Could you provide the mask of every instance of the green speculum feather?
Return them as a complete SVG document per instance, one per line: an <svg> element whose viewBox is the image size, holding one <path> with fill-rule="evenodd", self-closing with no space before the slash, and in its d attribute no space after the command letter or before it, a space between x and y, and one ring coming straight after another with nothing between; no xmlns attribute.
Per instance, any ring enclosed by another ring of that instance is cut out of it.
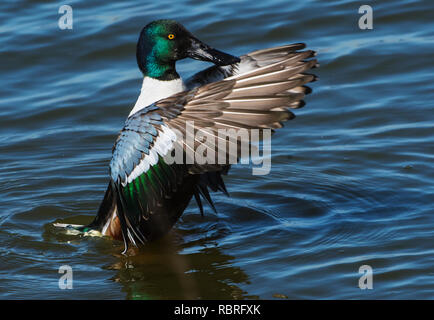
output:
<svg viewBox="0 0 434 320"><path fill-rule="evenodd" d="M153 193L151 190L160 191L160 186L156 181L166 182L164 177L162 173L163 168L168 166L164 161L162 157L159 157L159 161L145 172L143 173L123 188L124 197L126 198L127 206L134 205L135 200L141 200L146 201L146 197Z"/></svg>
<svg viewBox="0 0 434 320"><path fill-rule="evenodd" d="M159 187L157 186L155 180L154 173L150 168L147 172L147 175L150 182L153 188L154 187L156 189ZM157 165L152 166L155 167L157 167Z"/></svg>

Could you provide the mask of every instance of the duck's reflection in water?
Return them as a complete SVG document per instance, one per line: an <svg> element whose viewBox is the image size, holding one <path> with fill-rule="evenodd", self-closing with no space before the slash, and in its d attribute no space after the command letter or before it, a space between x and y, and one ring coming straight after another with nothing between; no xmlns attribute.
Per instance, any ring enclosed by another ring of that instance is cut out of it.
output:
<svg viewBox="0 0 434 320"><path fill-rule="evenodd" d="M232 265L234 257L222 253L216 245L204 246L189 253L191 247L181 243L172 232L169 236L140 249L130 249L127 256L118 255L119 261L107 268L118 270L116 275L111 279L122 285L122 289L126 294L126 299L236 299L259 298L255 296L250 296L236 284L248 284L248 276L238 267Z"/></svg>

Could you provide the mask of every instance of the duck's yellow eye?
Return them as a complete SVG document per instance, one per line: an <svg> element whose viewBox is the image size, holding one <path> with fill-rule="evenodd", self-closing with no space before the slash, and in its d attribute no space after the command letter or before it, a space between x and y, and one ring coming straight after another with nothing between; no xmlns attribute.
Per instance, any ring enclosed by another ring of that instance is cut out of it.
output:
<svg viewBox="0 0 434 320"><path fill-rule="evenodd" d="M173 34L169 34L168 36L168 40L169 39L171 40L175 38L175 35Z"/></svg>

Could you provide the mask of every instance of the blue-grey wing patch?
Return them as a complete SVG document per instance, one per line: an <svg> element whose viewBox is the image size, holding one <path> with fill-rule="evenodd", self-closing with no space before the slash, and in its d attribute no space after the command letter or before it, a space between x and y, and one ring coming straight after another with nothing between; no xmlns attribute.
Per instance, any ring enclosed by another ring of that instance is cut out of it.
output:
<svg viewBox="0 0 434 320"><path fill-rule="evenodd" d="M168 134L168 129L164 125L162 117L156 112L159 108L153 104L128 118L115 143L113 150L113 154L110 166L110 171L111 177L115 182L119 182L124 186L132 181L158 162L159 156L163 156L173 147L172 142L176 139L176 135Z"/></svg>

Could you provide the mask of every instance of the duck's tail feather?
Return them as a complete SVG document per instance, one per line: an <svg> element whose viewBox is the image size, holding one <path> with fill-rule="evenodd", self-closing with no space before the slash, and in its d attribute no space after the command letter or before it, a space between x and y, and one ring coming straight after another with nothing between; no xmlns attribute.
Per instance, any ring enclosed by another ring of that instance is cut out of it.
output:
<svg viewBox="0 0 434 320"><path fill-rule="evenodd" d="M124 254L128 249L128 243L131 241L135 246L136 244L135 239L140 239L143 237L132 237L131 230L128 226L132 226L129 222L125 211L127 207L126 200L123 196L122 187L111 179L106 190L104 197L99 207L98 212L93 222L88 225L83 227L85 229L99 230L103 235L107 235L124 242Z"/></svg>
<svg viewBox="0 0 434 320"><path fill-rule="evenodd" d="M112 181L110 181L107 188L102 201L100 204L97 214L94 220L87 227L100 230L102 231L107 222L108 218L109 220L116 209L117 201L117 196L113 189Z"/></svg>
<svg viewBox="0 0 434 320"><path fill-rule="evenodd" d="M209 192L209 189L214 192L221 191L227 196L230 196L226 188L222 175L226 175L230 168L230 164L225 166L222 166L220 171L211 171L200 174L199 180L195 187L194 194L195 199L200 210L202 217L204 214L203 206L201 198L205 199L216 214L217 212L214 203Z"/></svg>

